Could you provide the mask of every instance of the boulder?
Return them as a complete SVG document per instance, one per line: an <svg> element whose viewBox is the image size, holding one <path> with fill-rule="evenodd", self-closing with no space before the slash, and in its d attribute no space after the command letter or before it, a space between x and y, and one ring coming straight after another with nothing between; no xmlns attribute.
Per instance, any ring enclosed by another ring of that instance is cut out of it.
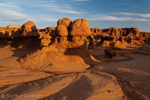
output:
<svg viewBox="0 0 150 100"><path fill-rule="evenodd" d="M27 37L38 37L39 35L37 31L37 29L35 25L32 21L28 21L28 22L22 25L21 28L21 32L20 36Z"/></svg>
<svg viewBox="0 0 150 100"><path fill-rule="evenodd" d="M69 18L63 18L57 21L57 26L62 25L64 25L68 30L69 27L72 22Z"/></svg>
<svg viewBox="0 0 150 100"><path fill-rule="evenodd" d="M106 55L107 55L112 58L114 56L116 56L116 52L112 49L106 49L104 50L105 54Z"/></svg>
<svg viewBox="0 0 150 100"><path fill-rule="evenodd" d="M71 28L69 32L69 36L90 36L91 34L91 32L89 24L87 20L85 19L79 19L75 20L71 25L70 28Z"/></svg>
<svg viewBox="0 0 150 100"><path fill-rule="evenodd" d="M56 32L57 36L62 36L60 37L67 36L68 36L68 31L66 27L67 26L62 25L58 25L56 29Z"/></svg>

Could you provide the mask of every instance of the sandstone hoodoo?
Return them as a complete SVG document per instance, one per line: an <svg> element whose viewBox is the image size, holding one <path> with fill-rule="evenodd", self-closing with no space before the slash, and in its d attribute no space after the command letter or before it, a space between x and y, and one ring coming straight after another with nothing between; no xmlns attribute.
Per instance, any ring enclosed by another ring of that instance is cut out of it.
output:
<svg viewBox="0 0 150 100"><path fill-rule="evenodd" d="M21 34L20 35L24 37L39 37L39 35L37 31L37 29L35 25L32 21L28 21L28 22L22 25L21 28Z"/></svg>
<svg viewBox="0 0 150 100"><path fill-rule="evenodd" d="M101 34L102 32L102 30L96 27L95 27L91 29L92 34Z"/></svg>
<svg viewBox="0 0 150 100"><path fill-rule="evenodd" d="M88 49L97 49L97 47L95 45L95 39L93 35L91 35L90 38L90 42L88 46Z"/></svg>
<svg viewBox="0 0 150 100"><path fill-rule="evenodd" d="M90 36L91 34L90 27L88 21L85 19L78 19L76 20L70 25L69 36L72 37L72 43L71 43L73 47L76 47L87 48L87 43L86 42L87 36Z"/></svg>
<svg viewBox="0 0 150 100"><path fill-rule="evenodd" d="M62 25L66 27L68 30L70 26L70 24L73 22L68 18L63 18L57 21L57 26Z"/></svg>
<svg viewBox="0 0 150 100"><path fill-rule="evenodd" d="M1 45L5 45L9 44L9 41L7 41L12 39L11 35L19 29L21 27L17 28L19 27L11 27L8 26L4 27L0 27L0 43ZM10 24L10 26L11 26L11 25ZM13 24L13 26L14 26L14 25Z"/></svg>
<svg viewBox="0 0 150 100"><path fill-rule="evenodd" d="M87 20L83 19L78 19L73 22L68 18L65 18L58 20L56 30L56 35L58 36L54 37L55 42L51 44L53 44L56 46L54 47L61 48L87 48L87 44L86 42L87 36L90 36L91 34L90 27Z"/></svg>
<svg viewBox="0 0 150 100"><path fill-rule="evenodd" d="M68 46L68 40L67 42L68 36L68 32L70 25L72 22L69 18L63 18L57 21L56 33L56 37L54 37L55 42L54 45L58 48L67 48Z"/></svg>
<svg viewBox="0 0 150 100"><path fill-rule="evenodd" d="M51 35L51 28L47 28L42 30L37 30L40 36L40 37L37 38L41 40L40 42L42 49L42 51L35 52L29 55L24 58L20 59L20 63L21 62L23 67L25 68L29 68L38 70L51 71L71 71L73 70L80 71L75 69L77 68L75 67L69 67L71 66L75 63L83 66L80 70L83 70L91 66L93 61L89 52L87 49L88 46L86 40L87 40L87 36L90 36L91 34L90 27L87 20L83 19L78 19L73 22L68 18L63 18L57 21L57 26L54 30L56 34L54 35L55 36ZM53 67L62 65L61 64L62 63L64 64L58 69L56 68L55 70ZM30 61L26 61L26 59L31 59ZM62 62L59 62L60 60L60 58ZM32 63L34 62L39 62L37 63ZM51 64L51 66L49 66L47 65ZM37 54L38 52L38 56L37 58ZM30 28L32 27L33 23ZM34 66L35 68L31 67ZM92 42L91 40L92 44L94 41ZM43 60L40 59L43 58ZM61 63L59 64L57 62ZM38 64L41 63L40 65ZM52 42L51 40L52 38ZM42 63L42 67L41 65Z"/></svg>
<svg viewBox="0 0 150 100"><path fill-rule="evenodd" d="M40 36L39 38L41 41L41 46L40 44L41 47L48 46L51 42L51 38L53 37L50 36L50 32L52 31L45 32L44 30L43 32L39 32Z"/></svg>
<svg viewBox="0 0 150 100"><path fill-rule="evenodd" d="M68 32L67 27L66 27L63 25L58 25L56 29L57 31L57 36L63 37L64 36L68 36Z"/></svg>
<svg viewBox="0 0 150 100"><path fill-rule="evenodd" d="M19 48L24 48L22 47L28 48L32 48L39 47L40 43L40 40L37 38L40 36L38 32L38 29L37 29L35 24L31 21L28 21L28 22L22 25L20 30L19 28L18 31L14 32L11 36L13 37L12 43L11 41L11 46Z"/></svg>
<svg viewBox="0 0 150 100"><path fill-rule="evenodd" d="M70 28L71 28L69 32L69 36L90 36L91 34L90 27L88 21L85 19L79 19L75 20L71 25Z"/></svg>
<svg viewBox="0 0 150 100"><path fill-rule="evenodd" d="M114 27L111 27L107 29L102 29L102 32L97 31L97 30L101 30L96 28L91 29L92 34L94 34L94 38L99 39L102 41L100 42L99 42L95 45L102 45L104 47L108 47L112 46L112 43L116 49L116 47L119 48L117 47L121 48L125 48L128 45L132 46L130 45L135 44L142 44L145 42L143 41L148 41L149 37L149 35L147 35L147 33L142 32L140 33L138 28L132 28L134 27L128 28L123 28L119 29ZM108 41L107 43L105 42Z"/></svg>
<svg viewBox="0 0 150 100"><path fill-rule="evenodd" d="M57 36L62 36L60 37L67 36L68 36L68 32L70 25L72 22L69 18L64 18L57 21L57 29L56 27L57 32Z"/></svg>

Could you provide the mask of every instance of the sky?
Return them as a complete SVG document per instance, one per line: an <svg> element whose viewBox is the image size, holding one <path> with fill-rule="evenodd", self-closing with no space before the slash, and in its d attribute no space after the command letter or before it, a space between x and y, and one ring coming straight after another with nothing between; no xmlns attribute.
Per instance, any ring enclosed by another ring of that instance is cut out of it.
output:
<svg viewBox="0 0 150 100"><path fill-rule="evenodd" d="M81 19L84 18L88 21L91 28L97 27L98 28L102 29L112 27L123 28L128 27L132 27L139 28L140 31L150 32L150 0L0 0L0 27L5 27L5 26L14 24L17 25L22 25L28 21L33 21L35 24L37 28L45 28L51 26L57 26L57 21L62 18L69 18L73 21L79 18Z"/></svg>

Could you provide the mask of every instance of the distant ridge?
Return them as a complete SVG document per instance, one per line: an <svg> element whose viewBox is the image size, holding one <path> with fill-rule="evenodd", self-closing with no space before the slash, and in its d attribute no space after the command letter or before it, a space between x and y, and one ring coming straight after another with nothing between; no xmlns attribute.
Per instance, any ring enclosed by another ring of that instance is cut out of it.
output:
<svg viewBox="0 0 150 100"><path fill-rule="evenodd" d="M20 25L8 25L5 27L10 27L19 28L22 26Z"/></svg>

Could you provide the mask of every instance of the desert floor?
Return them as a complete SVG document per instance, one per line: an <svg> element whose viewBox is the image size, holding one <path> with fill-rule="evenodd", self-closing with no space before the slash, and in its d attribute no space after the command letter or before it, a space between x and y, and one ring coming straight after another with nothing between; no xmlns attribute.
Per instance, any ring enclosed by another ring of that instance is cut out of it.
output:
<svg viewBox="0 0 150 100"><path fill-rule="evenodd" d="M20 67L22 65L16 60L20 57L33 51L29 50L20 50L16 51L15 49L8 46L2 47L1 45L0 52L0 100L40 100L149 100L150 98L150 44L143 44L145 45L137 46L133 45L126 48L122 50L114 50L117 52L117 56L112 59L107 58L104 54L104 48L101 47L97 50L89 50L92 56L96 57L94 65L84 70L77 64L72 66L78 66L76 69L71 72L71 65L67 66L67 69L70 68L69 72L57 73L48 72L44 71L38 71ZM56 67L55 70L60 69Z"/></svg>

